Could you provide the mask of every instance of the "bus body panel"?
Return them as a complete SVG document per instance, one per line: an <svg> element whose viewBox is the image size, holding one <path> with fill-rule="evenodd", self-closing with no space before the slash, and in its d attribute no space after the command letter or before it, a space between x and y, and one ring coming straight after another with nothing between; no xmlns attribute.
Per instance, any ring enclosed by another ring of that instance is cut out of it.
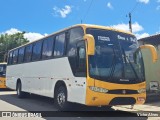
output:
<svg viewBox="0 0 160 120"><path fill-rule="evenodd" d="M6 88L6 69L7 63L3 62L5 63L0 63L0 88Z"/></svg>
<svg viewBox="0 0 160 120"><path fill-rule="evenodd" d="M93 106L99 106L110 105L110 102L115 98L124 98L125 101L125 98L132 98L136 100L136 103L134 104L144 104L145 101L139 101L138 102L138 98L143 98L145 100L146 98L146 93L136 94L126 94L125 92L125 94L121 92L121 90L134 90L136 91L142 88L145 88L146 86L145 82L144 82L137 84L118 84L105 82L97 80L95 80L91 78L89 78L87 82L88 83L87 86L87 92L86 101L86 105ZM110 91L115 90L120 91L118 94L114 94L106 93L95 92L89 89L89 86L93 86L95 85L97 87L108 89ZM115 103L114 105L116 105Z"/></svg>
<svg viewBox="0 0 160 120"><path fill-rule="evenodd" d="M0 77L0 88L6 88L6 78L4 77Z"/></svg>
<svg viewBox="0 0 160 120"><path fill-rule="evenodd" d="M76 77L73 76L72 71L70 67L69 62L67 57L63 57L65 58L60 58L47 60L29 63L20 64L16 65L8 66L7 75L7 81L8 79L7 85L9 88L16 89L16 83L18 79L20 79L22 84L22 91L23 91L40 95L49 97L53 97L54 95L54 90L56 82L60 80L64 81L67 88L68 94L68 101L73 102L81 103L83 104L85 103L86 89L86 78ZM16 70L15 72L15 68L16 66Z"/></svg>

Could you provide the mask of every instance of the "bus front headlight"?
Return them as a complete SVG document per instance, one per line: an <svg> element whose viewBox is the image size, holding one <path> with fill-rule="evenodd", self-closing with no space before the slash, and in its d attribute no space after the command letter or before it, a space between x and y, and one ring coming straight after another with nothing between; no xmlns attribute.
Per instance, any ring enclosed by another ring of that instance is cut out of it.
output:
<svg viewBox="0 0 160 120"><path fill-rule="evenodd" d="M109 91L107 89L99 87L91 86L89 86L90 90L94 91L94 92L107 93Z"/></svg>
<svg viewBox="0 0 160 120"><path fill-rule="evenodd" d="M144 88L137 90L139 94L140 93L145 93L146 91L146 89Z"/></svg>

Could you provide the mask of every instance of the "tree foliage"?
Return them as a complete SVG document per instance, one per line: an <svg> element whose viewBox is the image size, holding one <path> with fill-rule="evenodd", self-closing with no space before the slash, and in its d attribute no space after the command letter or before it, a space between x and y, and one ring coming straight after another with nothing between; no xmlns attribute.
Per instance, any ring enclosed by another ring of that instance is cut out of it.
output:
<svg viewBox="0 0 160 120"><path fill-rule="evenodd" d="M0 62L2 62L6 61L7 57L8 51L14 48L24 44L30 41L28 40L23 36L25 32L22 33L18 33L10 35L8 34L1 34L0 37Z"/></svg>

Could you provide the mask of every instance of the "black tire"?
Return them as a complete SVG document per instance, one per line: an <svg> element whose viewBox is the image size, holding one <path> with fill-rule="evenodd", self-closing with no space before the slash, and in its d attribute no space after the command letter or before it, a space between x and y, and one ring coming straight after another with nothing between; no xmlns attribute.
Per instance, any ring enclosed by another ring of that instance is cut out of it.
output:
<svg viewBox="0 0 160 120"><path fill-rule="evenodd" d="M18 82L17 85L17 94L18 98L24 98L24 92L22 92L22 87L21 82Z"/></svg>
<svg viewBox="0 0 160 120"><path fill-rule="evenodd" d="M67 91L65 87L64 86L60 86L56 88L54 98L54 103L56 107L59 111L64 111L68 110L69 106L68 104L69 104L67 101Z"/></svg>
<svg viewBox="0 0 160 120"><path fill-rule="evenodd" d="M100 111L113 111L112 106L102 106L100 109Z"/></svg>

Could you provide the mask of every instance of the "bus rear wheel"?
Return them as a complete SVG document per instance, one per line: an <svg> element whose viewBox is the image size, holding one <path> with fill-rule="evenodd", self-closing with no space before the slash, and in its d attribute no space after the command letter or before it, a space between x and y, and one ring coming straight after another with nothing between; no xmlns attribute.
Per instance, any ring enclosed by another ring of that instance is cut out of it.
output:
<svg viewBox="0 0 160 120"><path fill-rule="evenodd" d="M22 92L21 88L22 90L22 87L21 82L18 82L17 85L17 94L18 98L23 98L24 96L24 92Z"/></svg>
<svg viewBox="0 0 160 120"><path fill-rule="evenodd" d="M54 103L56 107L58 110L63 111L68 110L67 94L67 91L65 87L63 86L59 86L56 90L55 92Z"/></svg>

